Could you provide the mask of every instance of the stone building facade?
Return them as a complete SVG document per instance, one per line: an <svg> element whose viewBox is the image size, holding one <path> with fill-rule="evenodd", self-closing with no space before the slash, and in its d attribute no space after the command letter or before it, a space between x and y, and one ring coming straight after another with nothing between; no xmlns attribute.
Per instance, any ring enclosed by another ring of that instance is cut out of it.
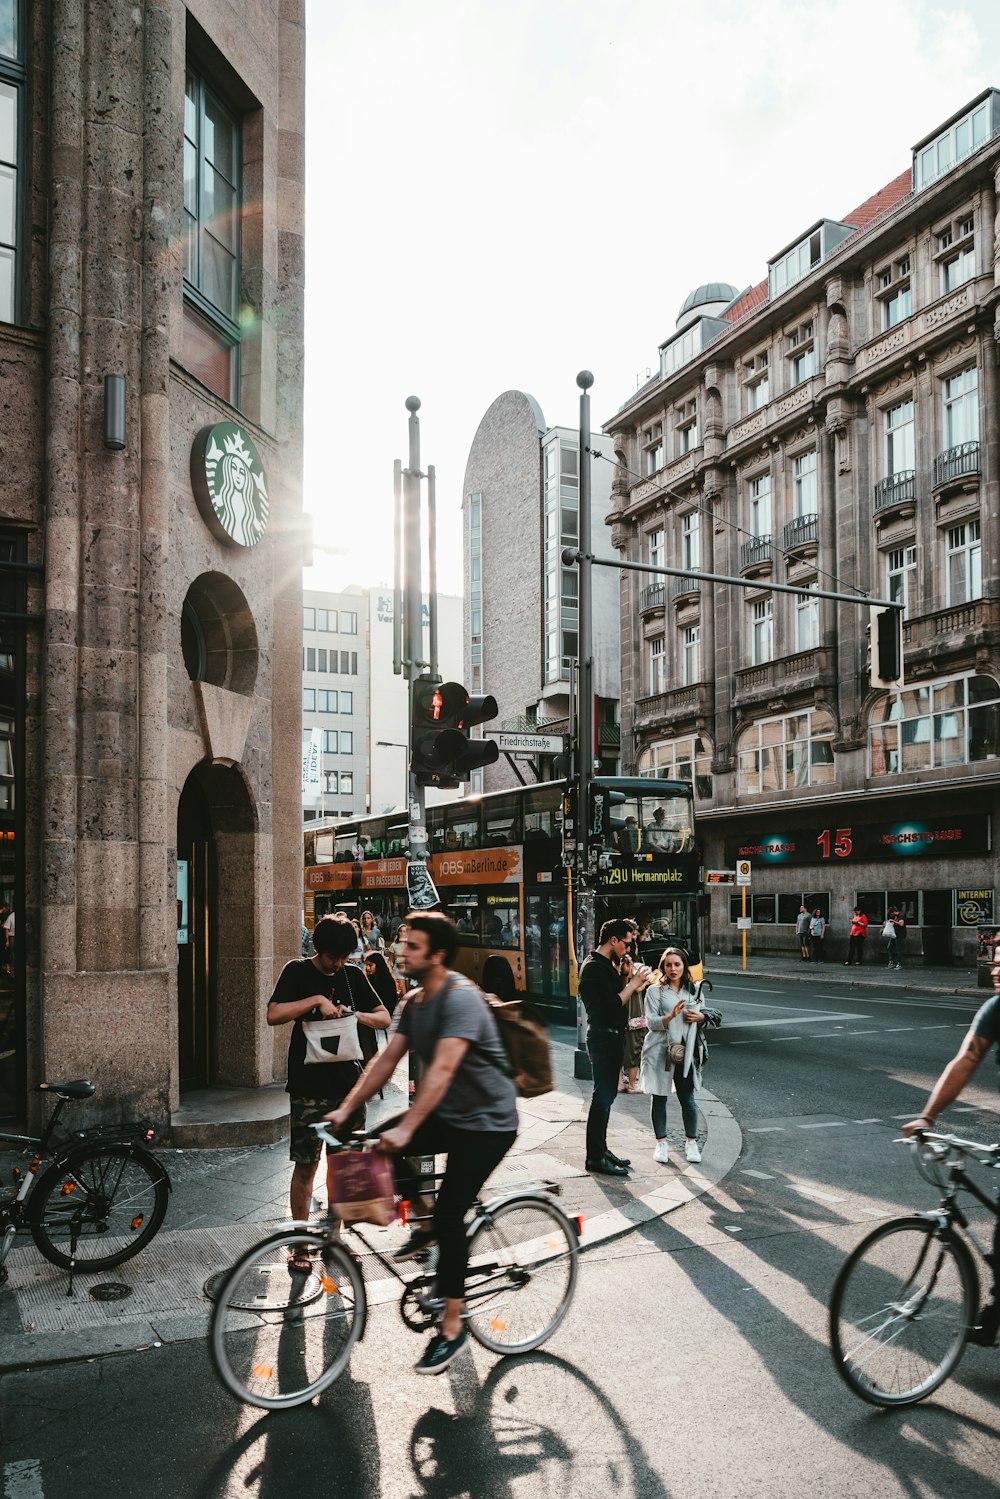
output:
<svg viewBox="0 0 1000 1499"><path fill-rule="evenodd" d="M466 684L471 692L489 692L498 700L499 718L488 728L559 735L568 732L572 674L577 656L577 569L561 564L561 548L577 544L579 489L579 430L548 426L533 397L512 389L497 398L482 418L468 455L463 496ZM595 569L593 585L594 691L599 703L599 752L604 774L617 773L619 702L618 582L611 569ZM614 556L604 522L610 504L612 448L606 436L594 433L591 488L593 545L599 556ZM507 790L520 782L504 756L474 775L472 790ZM543 779L562 772L552 755L542 755L533 762Z"/></svg>
<svg viewBox="0 0 1000 1499"><path fill-rule="evenodd" d="M1000 330L1000 95L989 89L914 147L910 167L845 218L813 224L769 263L767 278L741 295L715 282L688 297L675 333L660 347L660 371L605 424L618 458L609 523L616 548L629 560L739 577L746 587L691 578L622 574L623 756L626 771L694 779L706 867L724 870L750 858L753 949L794 951L794 919L802 901L830 916L831 953L842 961L854 902L870 917L869 961L886 960L878 934L888 906L900 906L912 927L904 960L970 961L978 924L995 919L1000 805L1000 503L996 343ZM901 600L905 605L903 690L871 685L867 606L779 593L775 583ZM718 950L736 942L738 902L722 887L713 893L709 941Z"/></svg>
<svg viewBox="0 0 1000 1499"><path fill-rule="evenodd" d="M3 975L2 1112L31 1115L38 1078L91 1076L98 1087L94 1112L144 1111L165 1125L187 1086L270 1084L280 1067L263 1014L276 967L298 953L301 862L299 778L302 525L301 462L304 139L304 6L301 0L140 0L128 6L57 0L46 6L0 0L1 156L13 164L13 212L0 232L10 276L0 300L0 435L5 475L0 511L0 573L4 594L3 732L10 771L0 808L0 892L16 913L16 941Z"/></svg>

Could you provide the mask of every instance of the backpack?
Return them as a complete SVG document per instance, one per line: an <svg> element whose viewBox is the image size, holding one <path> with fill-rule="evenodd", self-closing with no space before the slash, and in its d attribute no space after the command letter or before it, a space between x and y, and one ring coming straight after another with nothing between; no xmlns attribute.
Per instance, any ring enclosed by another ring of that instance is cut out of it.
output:
<svg viewBox="0 0 1000 1499"><path fill-rule="evenodd" d="M466 981L487 1003L496 1022L499 1038L506 1056L506 1067L501 1064L481 1046L469 1043L478 1053L512 1080L520 1097L532 1098L553 1091L554 1085L549 1039L546 1028L531 1006L520 1000L502 1002L494 996L486 997L476 984ZM440 1019L443 1024L443 1006Z"/></svg>

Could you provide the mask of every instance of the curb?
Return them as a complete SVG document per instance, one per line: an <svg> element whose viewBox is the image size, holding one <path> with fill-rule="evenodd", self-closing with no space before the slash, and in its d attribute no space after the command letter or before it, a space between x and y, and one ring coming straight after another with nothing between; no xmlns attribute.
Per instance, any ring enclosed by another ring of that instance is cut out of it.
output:
<svg viewBox="0 0 1000 1499"><path fill-rule="evenodd" d="M811 965L811 972L818 970L824 984L833 984L850 989L858 988L883 989L890 987L904 995L911 992L946 994L964 997L983 1003L990 996L991 990L974 986L962 986L958 984L938 984L919 980L919 970L912 970L912 981L891 984L872 967L872 977L846 977L838 973L832 965ZM771 981L794 981L800 970L795 968L784 970L756 968L743 972L738 959L731 960L735 966L718 966L718 961L706 956L706 977L710 980L714 977L735 977L752 980L759 979Z"/></svg>

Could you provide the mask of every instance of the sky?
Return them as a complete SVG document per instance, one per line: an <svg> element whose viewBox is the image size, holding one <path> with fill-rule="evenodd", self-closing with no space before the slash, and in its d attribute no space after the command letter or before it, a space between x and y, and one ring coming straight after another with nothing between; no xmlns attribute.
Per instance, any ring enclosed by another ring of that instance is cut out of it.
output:
<svg viewBox="0 0 1000 1499"><path fill-rule="evenodd" d="M742 290L766 275L766 261L821 217L840 218L909 166L911 146L988 85L1000 85L1000 5L994 0L947 4L918 0L540 0L307 0L305 507L313 514L316 565L305 572L305 587L373 586L392 580L392 460L407 457L407 396L421 398L421 467L436 466L440 591L461 593L461 505L466 460L479 423L496 396L513 387L535 396L549 425L578 425L577 371L593 371L592 423L598 429L654 370L685 296L700 283L722 279Z"/></svg>

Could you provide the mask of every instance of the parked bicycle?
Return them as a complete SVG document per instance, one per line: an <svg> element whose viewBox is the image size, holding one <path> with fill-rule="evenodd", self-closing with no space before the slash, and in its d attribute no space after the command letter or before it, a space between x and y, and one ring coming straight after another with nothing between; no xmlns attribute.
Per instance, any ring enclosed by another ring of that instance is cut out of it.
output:
<svg viewBox="0 0 1000 1499"><path fill-rule="evenodd" d="M27 1225L39 1250L50 1262L71 1272L107 1270L138 1254L158 1231L166 1212L171 1181L164 1167L147 1147L155 1132L147 1122L100 1126L69 1133L59 1131L59 1119L68 1101L88 1099L96 1092L95 1085L85 1079L63 1083L40 1083L39 1091L54 1094L58 1101L41 1137L0 1132L0 1147L11 1146L33 1153L27 1168L15 1167L15 1190L0 1199L0 1286L9 1278L4 1263L19 1229Z"/></svg>
<svg viewBox="0 0 1000 1499"><path fill-rule="evenodd" d="M884 1407L914 1404L933 1392L952 1374L962 1356L970 1328L975 1327L980 1305L979 1277L968 1239L985 1261L990 1251L973 1230L957 1199L959 1192L968 1192L997 1217L1000 1209L966 1172L966 1159L1000 1170L1000 1144L985 1145L921 1129L907 1143L914 1147L916 1166L931 1183L944 1189L935 1211L891 1220L874 1228L848 1256L833 1285L829 1318L831 1345L836 1368L851 1389L867 1402Z"/></svg>
<svg viewBox="0 0 1000 1499"><path fill-rule="evenodd" d="M218 1287L211 1323L209 1344L216 1369L225 1386L240 1400L263 1409L280 1409L306 1403L334 1382L348 1365L353 1345L363 1337L367 1318L367 1294L359 1260L349 1241L353 1237L402 1287L399 1311L407 1328L423 1332L437 1323L444 1305L435 1295L434 1276L428 1260L410 1277L380 1251L359 1224L317 1226L287 1225L246 1251ZM582 1219L568 1216L552 1199L560 1190L557 1184L545 1183L475 1200L468 1225L469 1263L465 1286L466 1322L471 1335L485 1348L500 1355L522 1353L539 1347L561 1324L574 1294ZM357 1134L341 1143L321 1124L312 1126L332 1150L361 1149L374 1137Z"/></svg>

